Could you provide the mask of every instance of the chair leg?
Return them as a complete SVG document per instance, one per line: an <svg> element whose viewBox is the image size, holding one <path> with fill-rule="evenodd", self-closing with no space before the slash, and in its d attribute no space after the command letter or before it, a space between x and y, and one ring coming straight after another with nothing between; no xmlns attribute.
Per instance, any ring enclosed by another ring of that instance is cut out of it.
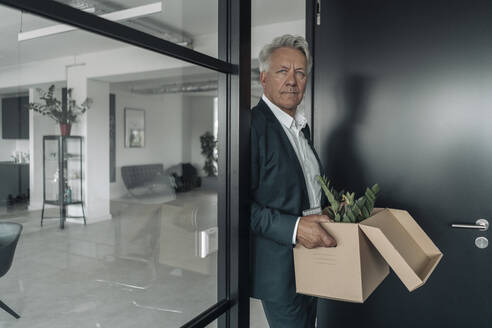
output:
<svg viewBox="0 0 492 328"><path fill-rule="evenodd" d="M81 203L82 212L84 223L85 226L86 224L86 217L84 209L84 205L85 204Z"/></svg>
<svg viewBox="0 0 492 328"><path fill-rule="evenodd" d="M43 225L44 214L45 208L45 204L43 200L43 204L41 216L41 228Z"/></svg>
<svg viewBox="0 0 492 328"><path fill-rule="evenodd" d="M12 310L11 308L1 301L0 302L0 308L1 308L13 316L17 319L21 318L20 317L17 313Z"/></svg>

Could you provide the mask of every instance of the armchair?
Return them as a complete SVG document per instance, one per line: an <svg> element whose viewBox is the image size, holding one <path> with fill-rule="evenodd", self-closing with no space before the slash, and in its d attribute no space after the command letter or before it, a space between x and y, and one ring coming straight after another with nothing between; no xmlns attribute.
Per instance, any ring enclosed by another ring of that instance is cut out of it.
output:
<svg viewBox="0 0 492 328"><path fill-rule="evenodd" d="M9 270L11 266L16 248L22 229L22 225L17 223L5 222L0 222L0 277L4 276ZM4 303L0 300L0 308L1 308L13 316L17 319L21 317Z"/></svg>

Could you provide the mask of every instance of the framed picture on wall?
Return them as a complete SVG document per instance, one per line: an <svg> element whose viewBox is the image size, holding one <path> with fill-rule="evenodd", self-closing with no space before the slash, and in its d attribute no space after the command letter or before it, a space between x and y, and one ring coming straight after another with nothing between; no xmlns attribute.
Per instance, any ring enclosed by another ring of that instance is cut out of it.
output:
<svg viewBox="0 0 492 328"><path fill-rule="evenodd" d="M124 113L125 139L125 148L141 148L145 146L145 110L141 109L129 108L125 108Z"/></svg>

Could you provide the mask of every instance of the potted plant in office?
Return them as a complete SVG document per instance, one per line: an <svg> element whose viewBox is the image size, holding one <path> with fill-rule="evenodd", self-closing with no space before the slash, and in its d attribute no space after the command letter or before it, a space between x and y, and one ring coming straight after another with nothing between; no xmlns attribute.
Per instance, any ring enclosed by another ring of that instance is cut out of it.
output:
<svg viewBox="0 0 492 328"><path fill-rule="evenodd" d="M63 136L69 136L71 131L72 124L78 122L81 116L89 109L93 102L91 98L86 98L79 106L72 97L72 88L67 89L67 99L65 104L54 96L55 86L51 85L47 91L37 88L36 90L39 94L41 100L45 103L29 103L28 107L29 109L39 113L44 116L48 116L59 124L60 128L60 134Z"/></svg>
<svg viewBox="0 0 492 328"><path fill-rule="evenodd" d="M207 132L200 136L200 140L201 144L202 154L205 158L205 162L203 168L206 176L202 178L202 188L212 190L216 190L218 185L217 176L217 141L214 136L211 132L207 131Z"/></svg>
<svg viewBox="0 0 492 328"><path fill-rule="evenodd" d="M208 131L201 136L200 135L200 139L202 151L202 155L204 155L206 160L203 169L208 177L213 177L217 175L217 157L215 152L216 150L217 141L214 136L211 132Z"/></svg>

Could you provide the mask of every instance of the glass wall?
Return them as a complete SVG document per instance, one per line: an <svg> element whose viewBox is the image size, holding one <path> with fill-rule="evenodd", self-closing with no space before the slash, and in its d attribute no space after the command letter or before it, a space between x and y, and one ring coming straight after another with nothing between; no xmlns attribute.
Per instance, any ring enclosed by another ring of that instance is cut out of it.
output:
<svg viewBox="0 0 492 328"><path fill-rule="evenodd" d="M75 30L20 40L22 33L58 24L49 20L0 6L1 27L3 35L0 47L0 96L2 103L2 117L0 147L0 178L2 185L0 223L8 221L21 223L24 227L10 271L0 281L3 301L23 318L17 321L5 313L0 314L0 327L179 327L217 302L218 278L217 266L219 233L218 224L218 173L222 169L217 163L220 130L224 125L217 105L219 73L80 30Z"/></svg>
<svg viewBox="0 0 492 328"><path fill-rule="evenodd" d="M154 0L115 0L111 1L93 0L56 0L56 1L93 14L109 20L116 21L124 25L191 49L214 57L218 57L218 0L174 0L170 1Z"/></svg>

